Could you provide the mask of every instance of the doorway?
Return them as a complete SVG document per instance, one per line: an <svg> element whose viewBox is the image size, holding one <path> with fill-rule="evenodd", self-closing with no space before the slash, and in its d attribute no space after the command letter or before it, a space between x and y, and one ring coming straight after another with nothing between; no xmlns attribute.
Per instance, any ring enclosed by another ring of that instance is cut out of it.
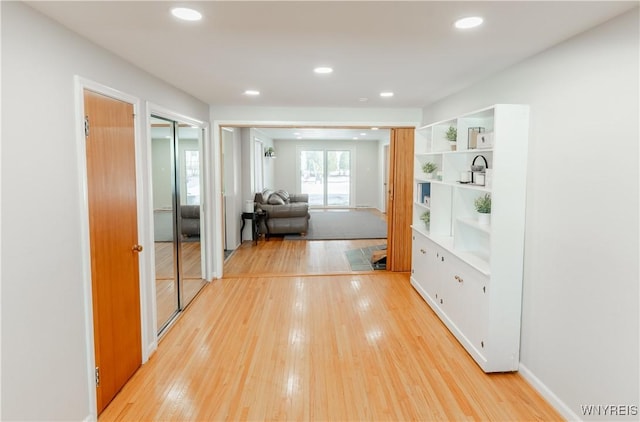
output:
<svg viewBox="0 0 640 422"><path fill-rule="evenodd" d="M361 126L341 126L334 122L318 123L314 126L302 125L283 126L277 121L236 121L232 122L214 122L214 126L221 130L216 134L224 164L217 175L223 182L225 206L222 217L216 221L226 229L227 248L230 239L237 230L235 216L241 214L244 201L253 199L254 165L255 155L249 136L232 137L233 129L250 132L259 129L267 142L273 142L279 162L270 185L292 192L309 192L311 201L315 207L325 207L325 195L325 184L324 175L330 172L325 168L328 159L324 157L324 150L342 151L345 143L351 143L350 166L348 181L352 186L349 192L349 208L376 208L386 214L388 243L393 251L387 262L387 268L396 271L408 271L410 267L410 250L406 248L407 234L411 234L410 221L406 219L411 213L413 177L413 126L403 127L382 127L378 124L367 125L371 129ZM302 151L317 152L316 166L306 166L307 173L303 172L300 156ZM377 143L376 151L365 152L361 146L371 140ZM220 253L216 255L216 268L223 268L225 255ZM373 175L367 173L373 162L377 162L376 169L380 172ZM301 188L304 183L320 185L307 189ZM235 188L233 202L230 197L231 185ZM345 206L334 204L332 211ZM334 141L344 145L327 145ZM296 170L290 172L293 162Z"/></svg>
<svg viewBox="0 0 640 422"><path fill-rule="evenodd" d="M154 231L156 299L157 307L157 325L159 335L169 326L179 312L185 309L205 284L204 257L204 232L202 228L202 149L203 129L171 119L152 115L150 120L151 124L151 155Z"/></svg>

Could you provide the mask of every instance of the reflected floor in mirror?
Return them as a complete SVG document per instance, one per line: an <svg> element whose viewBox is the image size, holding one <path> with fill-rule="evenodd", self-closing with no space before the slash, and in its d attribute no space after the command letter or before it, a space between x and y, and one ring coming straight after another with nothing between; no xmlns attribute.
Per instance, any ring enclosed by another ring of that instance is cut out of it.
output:
<svg viewBox="0 0 640 422"><path fill-rule="evenodd" d="M177 311L177 296L175 279L174 274L174 246L172 242L155 242L156 266L156 286L157 320L158 328L162 327ZM186 275L183 278L183 291L185 303L189 303L195 296L205 283L200 276L201 270L201 257L200 242L183 242L181 246L182 252L183 273Z"/></svg>

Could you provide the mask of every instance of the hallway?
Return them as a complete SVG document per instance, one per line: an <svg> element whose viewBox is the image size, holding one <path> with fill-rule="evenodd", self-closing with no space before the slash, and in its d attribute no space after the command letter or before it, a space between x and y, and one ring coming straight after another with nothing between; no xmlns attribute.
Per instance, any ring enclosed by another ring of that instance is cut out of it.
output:
<svg viewBox="0 0 640 422"><path fill-rule="evenodd" d="M220 420L330 420L334 421L395 420L560 420L559 415L516 373L485 375L409 284L408 274L381 272L372 273L306 276L272 275L268 276L250 275L216 280L205 288L160 343L158 351L135 375L100 417L100 421L175 420L207 421ZM304 242L292 242L301 247Z"/></svg>

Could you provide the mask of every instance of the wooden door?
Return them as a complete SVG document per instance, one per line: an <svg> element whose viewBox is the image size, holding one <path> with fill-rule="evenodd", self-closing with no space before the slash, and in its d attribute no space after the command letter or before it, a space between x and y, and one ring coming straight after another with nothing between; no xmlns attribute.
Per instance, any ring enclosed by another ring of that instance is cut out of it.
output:
<svg viewBox="0 0 640 422"><path fill-rule="evenodd" d="M413 201L414 139L414 128L395 128L391 130L390 155L389 185L389 199L387 215L388 223L387 270L402 272L411 270L411 254L412 234L411 229Z"/></svg>
<svg viewBox="0 0 640 422"><path fill-rule="evenodd" d="M138 255L141 249L137 240L136 184L133 105L85 89L84 94L84 106L88 127L86 142L91 261L96 370L99 375L97 385L98 414L104 409L141 364L141 335Z"/></svg>

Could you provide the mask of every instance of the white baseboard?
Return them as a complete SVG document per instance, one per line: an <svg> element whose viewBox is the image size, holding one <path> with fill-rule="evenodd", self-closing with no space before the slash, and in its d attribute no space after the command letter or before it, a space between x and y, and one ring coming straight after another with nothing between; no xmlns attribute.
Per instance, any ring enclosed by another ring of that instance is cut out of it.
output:
<svg viewBox="0 0 640 422"><path fill-rule="evenodd" d="M156 351L158 347L158 342L157 337L155 340L147 344L146 348L144 352L142 364L145 364Z"/></svg>
<svg viewBox="0 0 640 422"><path fill-rule="evenodd" d="M565 403L549 388L527 368L524 364L520 363L519 366L518 371L523 378L535 389L568 421L583 421L577 414L573 412L569 406Z"/></svg>

